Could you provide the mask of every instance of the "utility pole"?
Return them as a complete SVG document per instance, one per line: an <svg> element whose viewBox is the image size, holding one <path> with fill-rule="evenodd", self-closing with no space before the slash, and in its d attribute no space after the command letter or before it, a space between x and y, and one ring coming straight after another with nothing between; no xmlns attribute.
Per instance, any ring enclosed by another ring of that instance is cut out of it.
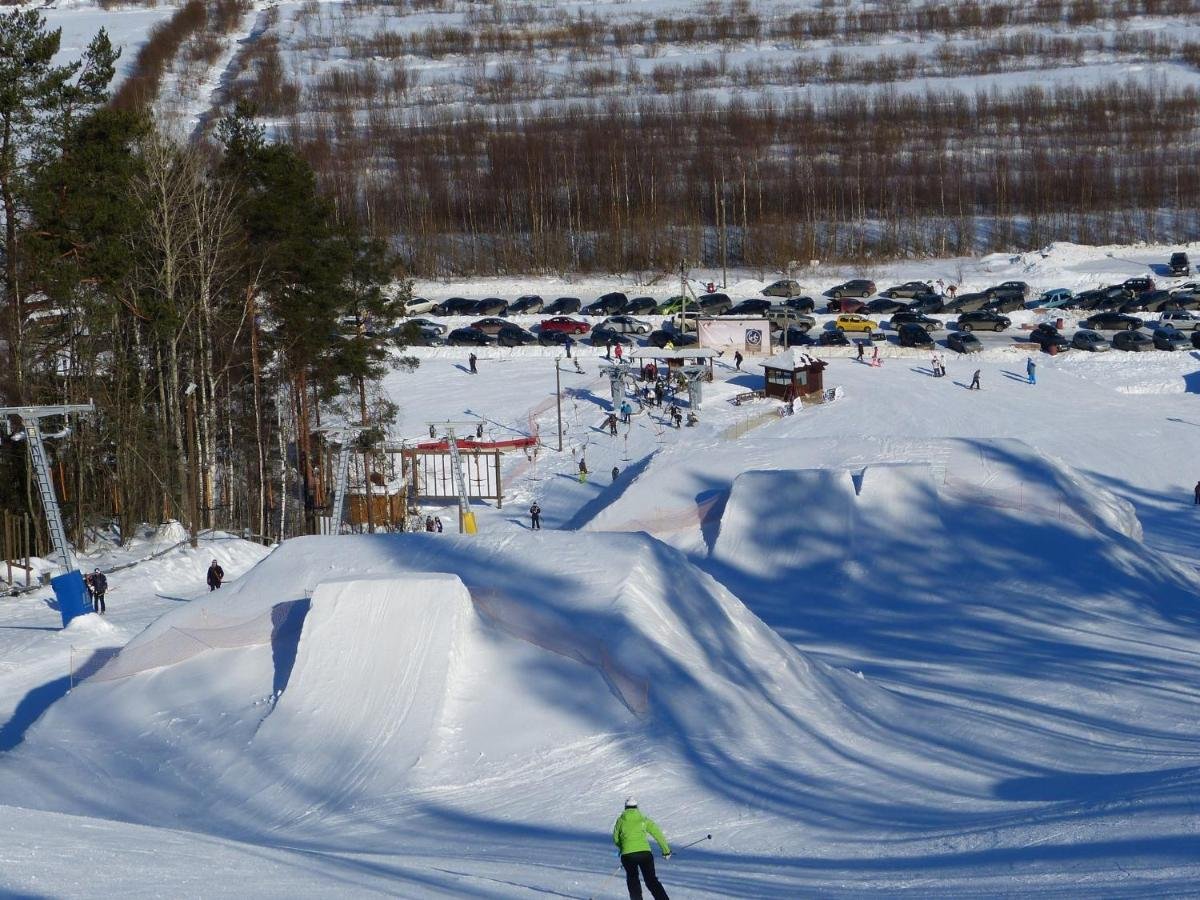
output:
<svg viewBox="0 0 1200 900"><path fill-rule="evenodd" d="M724 181L722 181L722 191L720 199L721 237L722 277L722 287L727 289L727 251L728 247L727 236L727 227L726 200L724 190Z"/></svg>
<svg viewBox="0 0 1200 900"><path fill-rule="evenodd" d="M195 417L196 392L197 386L194 382L189 384L185 390L186 404L186 421L189 463L188 468L188 486L190 518L190 546L195 550L198 546L198 533L200 520L198 499L199 489L199 472Z"/></svg>
<svg viewBox="0 0 1200 900"><path fill-rule="evenodd" d="M557 357L555 360L556 378L556 395L557 417L558 447L559 452L563 452L563 433L562 418L561 395L561 371L559 365L560 361Z"/></svg>

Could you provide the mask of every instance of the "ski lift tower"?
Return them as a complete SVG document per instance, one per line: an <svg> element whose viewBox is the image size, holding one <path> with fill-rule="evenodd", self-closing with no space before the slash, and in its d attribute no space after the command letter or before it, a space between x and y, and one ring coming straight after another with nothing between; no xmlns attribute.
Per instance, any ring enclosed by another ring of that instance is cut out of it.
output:
<svg viewBox="0 0 1200 900"><path fill-rule="evenodd" d="M9 407L0 407L0 417L4 418L5 428L11 432L9 417L19 417L22 422L24 439L28 441L31 464L55 553L65 573L50 580L58 602L64 628L73 618L93 611L86 599L86 590L67 539L46 453L43 438L65 438L70 432L70 425L53 434L43 434L41 420L45 418L94 413L94 403L85 404Z"/></svg>

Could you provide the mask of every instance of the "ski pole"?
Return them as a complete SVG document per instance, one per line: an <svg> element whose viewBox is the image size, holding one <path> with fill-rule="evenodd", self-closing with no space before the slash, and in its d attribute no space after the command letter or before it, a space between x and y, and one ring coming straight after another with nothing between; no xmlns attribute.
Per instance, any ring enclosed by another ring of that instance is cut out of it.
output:
<svg viewBox="0 0 1200 900"><path fill-rule="evenodd" d="M672 851L672 855L679 850L687 849L705 841L711 840L712 836L711 834L707 834L707 835L689 843L676 848Z"/></svg>

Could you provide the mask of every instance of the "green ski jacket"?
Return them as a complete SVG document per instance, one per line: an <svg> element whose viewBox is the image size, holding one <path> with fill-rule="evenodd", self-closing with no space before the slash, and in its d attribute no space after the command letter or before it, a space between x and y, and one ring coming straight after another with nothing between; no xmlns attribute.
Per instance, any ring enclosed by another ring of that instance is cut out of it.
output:
<svg viewBox="0 0 1200 900"><path fill-rule="evenodd" d="M664 855L670 853L669 845L662 832L654 821L644 815L636 808L628 808L617 818L613 831L613 842L620 850L621 855L639 852L650 852L648 834L656 840Z"/></svg>

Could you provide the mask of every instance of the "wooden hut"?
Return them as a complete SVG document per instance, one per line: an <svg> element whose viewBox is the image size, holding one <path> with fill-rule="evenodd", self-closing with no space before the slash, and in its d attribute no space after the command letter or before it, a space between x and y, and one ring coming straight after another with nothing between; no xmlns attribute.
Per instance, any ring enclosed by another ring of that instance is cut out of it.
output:
<svg viewBox="0 0 1200 900"><path fill-rule="evenodd" d="M824 361L813 358L790 347L770 357L760 364L765 369L765 397L774 397L786 401L797 399L813 394L820 394L823 390L823 372L827 365Z"/></svg>

